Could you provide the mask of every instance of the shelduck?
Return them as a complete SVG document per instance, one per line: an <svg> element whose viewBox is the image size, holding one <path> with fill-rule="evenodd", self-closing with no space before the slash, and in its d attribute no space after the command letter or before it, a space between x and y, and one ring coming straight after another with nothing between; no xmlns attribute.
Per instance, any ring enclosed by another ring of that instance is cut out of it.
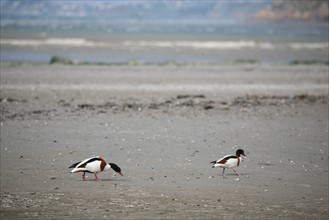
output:
<svg viewBox="0 0 329 220"><path fill-rule="evenodd" d="M76 163L72 164L69 168L74 168L69 172L74 173L79 172L83 172L82 178L85 180L85 173L93 173L95 176L95 180L97 181L100 179L97 177L97 173L108 170L111 168L117 173L122 176L124 175L121 172L121 168L117 165L113 163L107 163L104 159L99 156L95 156L97 157L92 157Z"/></svg>
<svg viewBox="0 0 329 220"><path fill-rule="evenodd" d="M243 149L239 149L236 151L236 155L228 155L215 161L209 162L214 165L212 167L212 168L219 167L223 168L223 170L222 175L225 176L224 171L225 173L225 168L232 168L236 175L239 176L239 175L234 168L239 166L242 160L242 159L241 155L246 156Z"/></svg>

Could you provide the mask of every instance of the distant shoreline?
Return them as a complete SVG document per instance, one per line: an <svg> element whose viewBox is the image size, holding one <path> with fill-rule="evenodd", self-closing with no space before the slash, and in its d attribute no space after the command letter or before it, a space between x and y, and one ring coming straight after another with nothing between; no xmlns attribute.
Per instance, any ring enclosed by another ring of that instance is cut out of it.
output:
<svg viewBox="0 0 329 220"><path fill-rule="evenodd" d="M207 63L204 62L196 63L195 62L189 63L178 62L174 60L168 60L161 62L146 62L139 60L130 60L126 62L93 62L77 60L58 56L52 56L48 62L36 61L0 61L0 66L18 66L29 65L33 66L38 65L61 65L84 66L145 66L143 67L152 66L218 66L241 65L268 65L281 66L279 65L286 66L301 66L320 65L320 66L324 65L329 66L329 61L315 60L292 60L285 63L277 64L271 64L262 62L258 60L250 59L238 59L226 62L219 62L215 63L211 62Z"/></svg>

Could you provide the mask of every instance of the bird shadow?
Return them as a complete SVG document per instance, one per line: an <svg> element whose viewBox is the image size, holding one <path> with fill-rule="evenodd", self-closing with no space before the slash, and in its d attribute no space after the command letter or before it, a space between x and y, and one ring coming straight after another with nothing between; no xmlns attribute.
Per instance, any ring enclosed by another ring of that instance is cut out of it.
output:
<svg viewBox="0 0 329 220"><path fill-rule="evenodd" d="M225 173L225 176L233 176L238 177L247 176L251 175L248 173L239 173L239 175L237 175L234 173ZM221 173L220 176L223 176Z"/></svg>
<svg viewBox="0 0 329 220"><path fill-rule="evenodd" d="M129 180L126 179L109 179L111 178L105 179L100 179L98 180L94 179L90 178L92 179L85 179L87 180L80 179L76 179L73 181L86 182L124 182Z"/></svg>

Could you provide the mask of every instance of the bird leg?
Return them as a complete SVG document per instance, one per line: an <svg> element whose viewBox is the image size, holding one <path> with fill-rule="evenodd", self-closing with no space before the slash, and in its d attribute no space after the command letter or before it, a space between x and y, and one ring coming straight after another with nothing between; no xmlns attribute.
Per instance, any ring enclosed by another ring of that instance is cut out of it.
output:
<svg viewBox="0 0 329 220"><path fill-rule="evenodd" d="M83 173L82 177L84 181L86 180L85 177L85 173L87 172L83 172Z"/></svg>
<svg viewBox="0 0 329 220"><path fill-rule="evenodd" d="M233 170L238 177L239 175L234 168Z"/></svg>
<svg viewBox="0 0 329 220"><path fill-rule="evenodd" d="M224 179L228 178L226 177L224 171L225 173L225 168L223 168L223 172L222 173L223 179Z"/></svg>
<svg viewBox="0 0 329 220"><path fill-rule="evenodd" d="M97 181L101 180L97 177L97 173L94 173L95 177L95 180Z"/></svg>

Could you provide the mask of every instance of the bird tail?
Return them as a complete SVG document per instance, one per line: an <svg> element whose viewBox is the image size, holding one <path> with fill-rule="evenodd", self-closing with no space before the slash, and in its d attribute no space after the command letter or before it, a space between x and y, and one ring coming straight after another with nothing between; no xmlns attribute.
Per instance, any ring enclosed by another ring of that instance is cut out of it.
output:
<svg viewBox="0 0 329 220"><path fill-rule="evenodd" d="M213 164L212 168L219 167L223 167L221 165L223 164L214 163L216 164Z"/></svg>
<svg viewBox="0 0 329 220"><path fill-rule="evenodd" d="M71 170L70 173L83 172L85 171L85 168L75 168Z"/></svg>
<svg viewBox="0 0 329 220"><path fill-rule="evenodd" d="M217 167L221 167L221 164L219 163L216 162L218 161L212 161L209 163L213 164L212 167L213 168Z"/></svg>

